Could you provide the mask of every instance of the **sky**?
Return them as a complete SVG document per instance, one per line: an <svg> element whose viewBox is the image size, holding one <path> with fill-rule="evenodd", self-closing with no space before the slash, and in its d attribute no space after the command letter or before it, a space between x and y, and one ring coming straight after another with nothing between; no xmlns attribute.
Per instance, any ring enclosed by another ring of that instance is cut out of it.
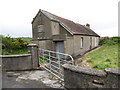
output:
<svg viewBox="0 0 120 90"><path fill-rule="evenodd" d="M87 23L91 24L90 25L90 28L102 37L107 36L111 37L114 36L118 36L118 4L119 0L1 0L0 3L0 34L4 35L8 35L8 34L12 37L32 37L32 25L31 23L33 19L39 10L40 9L47 11L56 15L73 21L80 24L84 25Z"/></svg>

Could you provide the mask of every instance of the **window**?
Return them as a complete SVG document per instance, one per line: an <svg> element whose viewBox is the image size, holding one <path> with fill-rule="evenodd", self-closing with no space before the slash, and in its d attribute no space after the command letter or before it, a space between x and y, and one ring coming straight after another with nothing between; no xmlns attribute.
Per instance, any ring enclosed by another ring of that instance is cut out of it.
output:
<svg viewBox="0 0 120 90"><path fill-rule="evenodd" d="M83 37L81 37L80 40L80 48L83 48Z"/></svg>
<svg viewBox="0 0 120 90"><path fill-rule="evenodd" d="M95 47L98 46L98 37L95 37Z"/></svg>
<svg viewBox="0 0 120 90"><path fill-rule="evenodd" d="M44 25L38 25L38 31L39 33L43 32L44 28Z"/></svg>
<svg viewBox="0 0 120 90"><path fill-rule="evenodd" d="M90 49L92 49L92 37L90 37Z"/></svg>
<svg viewBox="0 0 120 90"><path fill-rule="evenodd" d="M38 25L38 39L43 39L44 37L44 25Z"/></svg>

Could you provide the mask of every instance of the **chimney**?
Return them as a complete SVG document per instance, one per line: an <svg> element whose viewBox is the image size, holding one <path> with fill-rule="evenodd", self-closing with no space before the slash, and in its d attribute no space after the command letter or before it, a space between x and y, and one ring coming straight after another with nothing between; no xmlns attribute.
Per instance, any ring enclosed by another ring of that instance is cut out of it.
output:
<svg viewBox="0 0 120 90"><path fill-rule="evenodd" d="M90 28L90 24L87 23L86 26L88 28Z"/></svg>

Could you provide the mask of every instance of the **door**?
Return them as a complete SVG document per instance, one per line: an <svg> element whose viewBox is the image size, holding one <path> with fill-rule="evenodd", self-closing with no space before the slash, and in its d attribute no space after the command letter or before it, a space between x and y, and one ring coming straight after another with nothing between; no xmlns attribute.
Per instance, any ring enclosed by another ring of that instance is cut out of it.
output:
<svg viewBox="0 0 120 90"><path fill-rule="evenodd" d="M64 46L63 41L57 41L59 42L55 42L56 53L57 52L64 53ZM65 57L64 56L60 54L57 54L55 55L61 59Z"/></svg>

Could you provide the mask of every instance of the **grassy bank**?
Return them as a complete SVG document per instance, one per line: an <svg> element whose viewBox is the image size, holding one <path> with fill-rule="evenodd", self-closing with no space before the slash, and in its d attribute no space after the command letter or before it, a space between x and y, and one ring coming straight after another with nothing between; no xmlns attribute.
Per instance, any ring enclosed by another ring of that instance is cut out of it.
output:
<svg viewBox="0 0 120 90"><path fill-rule="evenodd" d="M88 64L89 63L92 68L99 69L101 70L107 68L118 68L119 64L120 66L120 60L119 62L120 57L118 57L119 55L120 48L118 48L120 45L120 37L109 37L111 38L107 37L103 37L105 38L102 38L99 44L101 45L99 49L93 50L95 51L90 52L83 57L82 56L82 60L87 60Z"/></svg>
<svg viewBox="0 0 120 90"><path fill-rule="evenodd" d="M104 45L102 46L98 49L87 54L82 58L83 60L87 59L87 62L91 64L92 68L99 69L101 70L107 68L118 68L118 45Z"/></svg>

